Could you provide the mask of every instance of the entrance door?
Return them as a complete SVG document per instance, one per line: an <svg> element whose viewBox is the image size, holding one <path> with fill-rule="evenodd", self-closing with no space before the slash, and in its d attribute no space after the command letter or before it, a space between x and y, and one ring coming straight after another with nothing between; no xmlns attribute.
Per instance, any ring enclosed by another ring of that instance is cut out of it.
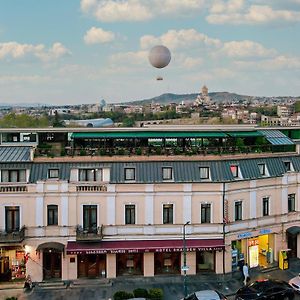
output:
<svg viewBox="0 0 300 300"><path fill-rule="evenodd" d="M81 278L81 277L92 278L105 277L106 269L105 259L106 259L105 255L96 255L91 254L87 255L78 255L78 277Z"/></svg>
<svg viewBox="0 0 300 300"><path fill-rule="evenodd" d="M290 251L288 251L288 254L290 258L298 257L297 256L297 235L294 235L287 233L288 243L288 249L290 249Z"/></svg>
<svg viewBox="0 0 300 300"><path fill-rule="evenodd" d="M43 272L44 276L43 276L45 280L54 279L60 279L61 277L61 263L62 265L61 258L61 254L62 253L49 250L47 252L46 248L43 253Z"/></svg>

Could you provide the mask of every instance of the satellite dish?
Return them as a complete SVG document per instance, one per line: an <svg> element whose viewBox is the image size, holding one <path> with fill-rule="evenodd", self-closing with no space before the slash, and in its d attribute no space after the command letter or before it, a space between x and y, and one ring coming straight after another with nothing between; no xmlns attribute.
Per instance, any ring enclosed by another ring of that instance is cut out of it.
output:
<svg viewBox="0 0 300 300"><path fill-rule="evenodd" d="M153 67L158 68L163 68L167 66L170 62L171 58L171 54L169 49L166 47L162 45L157 45L152 48L149 53L149 61Z"/></svg>

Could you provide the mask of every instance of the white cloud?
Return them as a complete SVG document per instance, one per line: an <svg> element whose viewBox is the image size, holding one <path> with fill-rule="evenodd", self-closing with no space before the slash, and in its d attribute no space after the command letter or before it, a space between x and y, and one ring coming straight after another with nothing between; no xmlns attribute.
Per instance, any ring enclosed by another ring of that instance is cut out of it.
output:
<svg viewBox="0 0 300 300"><path fill-rule="evenodd" d="M182 67L186 69L191 69L199 67L203 62L203 59L201 58L187 57L183 60L182 65Z"/></svg>
<svg viewBox="0 0 300 300"><path fill-rule="evenodd" d="M250 61L252 62L246 61L237 61L235 62L236 66L237 66L242 69L253 70L257 71L258 70L272 71L276 70L284 70L291 69L300 70L300 58L298 57L291 57L284 55L280 55L270 59L266 59L262 61L256 62Z"/></svg>
<svg viewBox="0 0 300 300"><path fill-rule="evenodd" d="M22 44L15 42L8 42L6 43L0 43L0 60L5 58L20 59L31 56L35 57L43 61L47 61L54 60L67 55L72 54L65 46L60 43L54 43L51 48L47 50L43 44L34 45L28 44Z"/></svg>
<svg viewBox="0 0 300 300"><path fill-rule="evenodd" d="M268 49L263 46L259 43L248 40L243 40L245 41L232 41L224 43L224 45L221 51L223 53L224 53L230 57L268 57L276 55L277 51L273 49Z"/></svg>
<svg viewBox="0 0 300 300"><path fill-rule="evenodd" d="M81 0L81 5L80 3L81 9L84 13L88 13L97 3L97 1L95 0Z"/></svg>
<svg viewBox="0 0 300 300"><path fill-rule="evenodd" d="M146 35L140 38L140 44L142 49L148 49L153 46L157 44L163 44L171 49L186 48L197 45L202 45L212 47L220 47L222 44L220 40L208 37L208 36L202 33L198 32L194 29L183 29L178 31L174 30L170 30L166 33L160 36L161 37L157 37L150 35Z"/></svg>
<svg viewBox="0 0 300 300"><path fill-rule="evenodd" d="M163 1L159 0L81 0L81 10L85 13L91 13L98 20L104 22L129 21L143 21L156 18L162 15L169 15L174 17L174 14L181 15L193 14L197 11L201 10L204 6L205 0L167 0Z"/></svg>
<svg viewBox="0 0 300 300"><path fill-rule="evenodd" d="M104 22L128 21L142 21L147 20L152 18L153 16L151 12L148 7L143 4L142 1L135 0L121 1L115 1L109 0L107 1L97 1L93 13L97 20Z"/></svg>
<svg viewBox="0 0 300 300"><path fill-rule="evenodd" d="M209 23L216 24L227 24L225 23L234 24L262 24L271 22L275 21L286 22L296 22L300 21L300 11L282 10L274 10L271 6L263 5L253 5L244 8L241 6L239 10L231 11L225 8L221 8L218 10L212 6L211 14L206 17L206 19Z"/></svg>
<svg viewBox="0 0 300 300"><path fill-rule="evenodd" d="M114 65L128 64L129 65L140 65L145 64L146 61L148 64L148 52L146 51L136 51L138 52L133 52L117 53L110 56L110 63Z"/></svg>
<svg viewBox="0 0 300 300"><path fill-rule="evenodd" d="M115 35L114 33L110 31L106 31L101 28L91 27L86 33L84 37L84 40L86 44L87 44L108 43L113 41L115 39Z"/></svg>
<svg viewBox="0 0 300 300"><path fill-rule="evenodd" d="M14 83L24 82L29 83L37 83L46 82L51 78L47 76L29 75L20 76L12 75L3 75L1 76L0 77L0 84Z"/></svg>
<svg viewBox="0 0 300 300"><path fill-rule="evenodd" d="M221 0L215 0L212 5L210 9L210 12L213 14L218 14L226 12L227 13L233 13L241 10L244 6L244 0L230 0L227 2L225 2Z"/></svg>

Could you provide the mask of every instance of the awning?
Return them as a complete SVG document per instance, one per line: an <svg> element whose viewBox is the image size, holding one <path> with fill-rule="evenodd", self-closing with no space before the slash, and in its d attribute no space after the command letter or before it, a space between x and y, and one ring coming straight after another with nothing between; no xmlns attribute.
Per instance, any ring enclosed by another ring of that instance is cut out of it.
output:
<svg viewBox="0 0 300 300"><path fill-rule="evenodd" d="M153 240L109 241L103 241L95 243L87 243L81 242L69 241L66 248L67 254L94 254L117 253L126 253L163 252L172 252L183 251L183 239L179 240ZM201 251L224 250L224 243L223 239L186 239L186 251Z"/></svg>
<svg viewBox="0 0 300 300"><path fill-rule="evenodd" d="M151 131L139 132L132 131L130 132L80 132L72 133L71 138L74 139L91 139L96 138L101 139L118 138L127 139L132 138L130 139L137 138L220 138L227 137L226 133L220 132L212 132L214 131L208 132L186 132L188 131L177 132L159 131L155 132Z"/></svg>
<svg viewBox="0 0 300 300"><path fill-rule="evenodd" d="M36 251L40 251L46 249L55 249L61 252L65 251L64 250L64 246L65 248L64 244L63 244L56 242L48 242L46 243L41 244L37 247Z"/></svg>
<svg viewBox="0 0 300 300"><path fill-rule="evenodd" d="M293 226L289 228L285 231L288 233L292 235L296 235L300 233L300 226Z"/></svg>
<svg viewBox="0 0 300 300"><path fill-rule="evenodd" d="M285 134L278 130L261 130L260 132L264 135L267 140L273 145L294 145L294 142L288 137Z"/></svg>
<svg viewBox="0 0 300 300"><path fill-rule="evenodd" d="M237 138L241 137L239 138L246 137L259 137L263 136L263 134L257 131L246 131L248 132L242 131L238 131L234 132L225 132L231 137Z"/></svg>

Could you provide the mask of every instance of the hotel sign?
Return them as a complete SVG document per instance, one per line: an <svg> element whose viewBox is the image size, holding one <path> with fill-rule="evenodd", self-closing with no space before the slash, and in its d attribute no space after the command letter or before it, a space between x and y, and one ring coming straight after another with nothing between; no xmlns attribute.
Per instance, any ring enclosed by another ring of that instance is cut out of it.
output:
<svg viewBox="0 0 300 300"><path fill-rule="evenodd" d="M176 248L155 248L133 249L81 249L68 250L67 248L67 254L71 255L82 254L115 254L132 253L130 254L139 253L149 253L147 252L164 253L183 252L183 248L178 248L174 247ZM215 246L211 247L187 247L186 250L187 252L206 251L221 251L225 248L221 246Z"/></svg>

